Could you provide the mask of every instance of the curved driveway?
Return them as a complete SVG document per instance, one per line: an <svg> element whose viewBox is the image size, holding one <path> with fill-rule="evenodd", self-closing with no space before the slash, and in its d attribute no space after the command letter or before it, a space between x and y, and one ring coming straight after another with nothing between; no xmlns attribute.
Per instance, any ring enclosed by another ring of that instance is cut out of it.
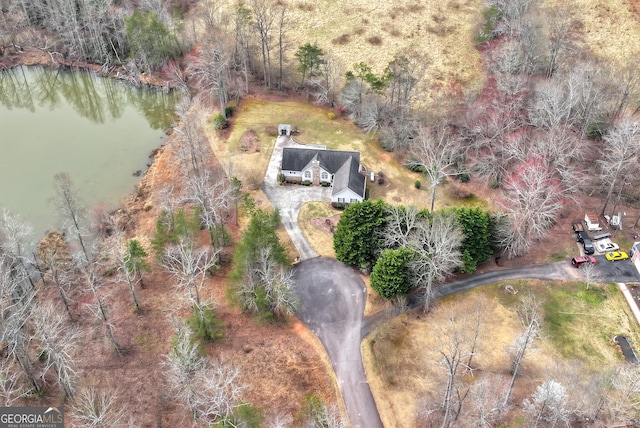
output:
<svg viewBox="0 0 640 428"><path fill-rule="evenodd" d="M262 189L273 206L279 210L282 222L297 250L301 260L317 257L318 255L305 238L297 223L299 212L304 203L312 201L330 201L331 188L319 186L282 186L277 184L277 179L281 164L283 147L299 147L304 148L305 146L298 144L291 138L281 136L277 138L263 182Z"/></svg>
<svg viewBox="0 0 640 428"><path fill-rule="evenodd" d="M383 426L364 371L360 349L362 321L366 296L366 287L357 273L337 260L328 258L317 258L301 262L295 267L294 278L296 285L296 293L299 303L296 314L316 335L324 345L334 369L336 376L350 420L351 426L365 428L378 428Z"/></svg>

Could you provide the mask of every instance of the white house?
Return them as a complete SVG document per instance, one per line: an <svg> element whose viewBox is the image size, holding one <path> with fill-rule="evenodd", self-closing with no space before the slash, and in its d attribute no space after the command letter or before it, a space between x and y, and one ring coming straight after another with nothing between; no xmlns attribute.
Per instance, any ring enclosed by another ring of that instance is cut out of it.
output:
<svg viewBox="0 0 640 428"><path fill-rule="evenodd" d="M321 185L332 186L331 202L335 204L340 205L363 201L365 197L366 183L366 178L361 172L365 170L360 164L360 153L353 151L340 151L321 149L295 148L285 147L283 151L281 171L286 181L312 185Z"/></svg>

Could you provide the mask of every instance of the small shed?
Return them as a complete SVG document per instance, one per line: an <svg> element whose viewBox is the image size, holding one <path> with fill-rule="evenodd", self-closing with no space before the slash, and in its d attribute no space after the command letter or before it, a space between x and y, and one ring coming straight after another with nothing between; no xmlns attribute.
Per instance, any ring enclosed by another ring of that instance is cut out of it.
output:
<svg viewBox="0 0 640 428"><path fill-rule="evenodd" d="M291 125L287 124L279 124L278 127L278 135L281 136L290 136L291 134Z"/></svg>

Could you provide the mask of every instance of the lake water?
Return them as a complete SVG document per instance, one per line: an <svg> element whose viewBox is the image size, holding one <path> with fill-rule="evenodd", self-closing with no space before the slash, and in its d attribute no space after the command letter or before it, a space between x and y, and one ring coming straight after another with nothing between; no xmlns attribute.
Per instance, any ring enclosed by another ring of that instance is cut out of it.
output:
<svg viewBox="0 0 640 428"><path fill-rule="evenodd" d="M150 152L162 144L165 130L175 121L174 108L178 94L147 88L135 88L114 79L101 78L90 72L49 69L38 67L21 67L0 72L0 207L20 214L22 218L33 225L37 235L60 224L51 200L54 195L53 178L56 173L67 171L87 208L102 202L114 206L134 190L139 178L133 175L137 171L145 172Z"/></svg>

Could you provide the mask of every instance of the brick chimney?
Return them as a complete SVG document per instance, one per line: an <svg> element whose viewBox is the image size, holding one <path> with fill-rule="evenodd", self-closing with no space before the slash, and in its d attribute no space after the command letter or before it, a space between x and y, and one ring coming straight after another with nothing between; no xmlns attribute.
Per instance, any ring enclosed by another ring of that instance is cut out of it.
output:
<svg viewBox="0 0 640 428"><path fill-rule="evenodd" d="M317 187L320 183L320 172L319 161L315 158L312 162L312 184Z"/></svg>

